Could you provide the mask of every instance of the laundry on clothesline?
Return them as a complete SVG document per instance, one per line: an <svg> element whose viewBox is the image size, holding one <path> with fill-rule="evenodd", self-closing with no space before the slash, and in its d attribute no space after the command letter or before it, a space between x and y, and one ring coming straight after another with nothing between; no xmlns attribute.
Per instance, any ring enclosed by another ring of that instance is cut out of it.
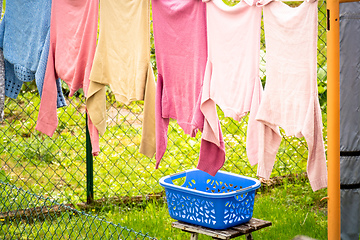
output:
<svg viewBox="0 0 360 240"><path fill-rule="evenodd" d="M86 97L89 84L89 77L95 53L97 36L98 12L98 0L80 0L75 2L66 0L57 0L52 3L51 13L50 36L50 45L48 58L38 118L36 129L45 134L52 136L56 129L58 124L56 105L56 96L58 91L56 87L56 82L61 78L69 87L70 91L69 95L72 96L78 89L83 88ZM90 119L88 119L90 136L92 145L92 153L96 156L99 152L99 138L97 129L93 125Z"/></svg>
<svg viewBox="0 0 360 240"><path fill-rule="evenodd" d="M219 146L223 144L221 128L219 124L216 107L217 104L225 115L239 121L250 111L247 137L247 151L249 160L251 164L257 164L257 157L258 131L259 127L262 123L255 121L255 117L261 98L262 88L259 76L260 52L261 10L262 9L243 1L232 7L230 7L221 1L206 1L207 15L208 49L208 59L205 74L201 100L201 110L205 117L205 123L202 138L214 143ZM213 175L221 168L225 160L225 154L220 158L210 164L207 159L206 154L200 156L199 163L201 168Z"/></svg>
<svg viewBox="0 0 360 240"><path fill-rule="evenodd" d="M70 97L80 88L84 89L93 154L99 154L99 134L104 134L106 127L106 86L110 87L117 101L127 104L133 101L144 100L144 116L140 152L151 158L156 153L156 169L166 152L168 127L170 118L174 118L186 134L194 137L199 129L202 133L201 144L197 168L213 175L225 164L225 145L217 112L217 106L228 116L239 122L248 114L246 150L249 161L252 165L258 164L258 176L269 179L281 140L279 127L283 128L286 134L305 138L309 151L307 172L313 191L327 186L326 160L322 131L322 121L317 89L317 0L305 0L300 6L293 8L280 1L268 0L244 0L233 6L228 6L221 0L186 0L182 1L168 0L152 0L154 36L158 73L156 86L150 58L150 0L117 1L113 0L100 0L100 22L98 42L96 46L98 23L99 0L83 0L75 2L64 0L53 1L52 6L50 0L31 1L20 0L7 2L5 14L0 26L0 48L4 53L5 95L16 98L23 82L35 79L41 96L41 104L36 129L50 136L54 133L58 123L56 108L67 105L62 94L60 78L70 87ZM264 91L259 75L261 22L262 10L264 17L266 52L266 83ZM2 66L0 53L0 112L2 99L1 92Z"/></svg>
<svg viewBox="0 0 360 240"><path fill-rule="evenodd" d="M307 172L313 191L327 187L327 176L326 159L322 131L322 120L317 88L317 13L317 2L303 2L299 7L293 8L279 1L267 1L264 7L261 3L257 5L263 6L266 49L266 83L263 97L257 114L256 119L272 129L272 131L265 129L259 134L261 140L259 149L258 176L269 179L281 140L281 136L278 127L282 127L288 136L304 137L308 145L308 157Z"/></svg>
<svg viewBox="0 0 360 240"><path fill-rule="evenodd" d="M35 80L40 96L42 95L44 77L48 55L49 43L51 0L21 0L17 1L6 1L5 13L0 26L0 48L3 52L5 64L5 70L0 78L5 78L5 96L16 99L24 82L29 82ZM56 83L57 93L55 97L57 101L57 107L62 107L67 105L61 89L61 83L59 79Z"/></svg>
<svg viewBox="0 0 360 240"><path fill-rule="evenodd" d="M90 77L90 84L86 104L90 118L102 136L106 128L106 85L110 87L117 101L127 104L133 101L144 100L144 117L142 131L142 138L139 151L149 157L153 156L155 152L155 80L150 59L150 0L121 1L113 0L100 0L100 29L98 45L96 51L94 62Z"/></svg>
<svg viewBox="0 0 360 240"><path fill-rule="evenodd" d="M204 123L204 117L200 110L200 99L207 57L206 9L206 5L199 1L188 0L180 2L176 0L152 0L153 19L155 46L158 75L157 81L156 100L156 168L158 168L161 160L166 150L168 126L170 118L176 119L179 126L183 129L184 133L194 137L199 129L202 130ZM216 152L223 154L225 150L210 142L202 142L201 151L207 153L207 164L210 160L215 161L220 157Z"/></svg>

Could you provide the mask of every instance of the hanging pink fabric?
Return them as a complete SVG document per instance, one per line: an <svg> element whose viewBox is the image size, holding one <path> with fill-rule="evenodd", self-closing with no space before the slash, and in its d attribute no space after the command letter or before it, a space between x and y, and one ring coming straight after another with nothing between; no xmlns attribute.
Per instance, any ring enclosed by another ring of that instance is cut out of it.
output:
<svg viewBox="0 0 360 240"><path fill-rule="evenodd" d="M89 77L95 52L97 35L98 13L98 0L79 0L75 1L69 0L57 0L52 2L50 33L50 48L45 76L41 101L36 129L50 136L52 136L56 129L58 124L57 111L57 98L56 79L60 78L67 83L70 89L70 97L78 90L82 87L86 96L89 84ZM89 118L89 126L93 155L99 154L99 136L97 130L93 125Z"/></svg>
<svg viewBox="0 0 360 240"><path fill-rule="evenodd" d="M326 159L322 131L322 120L317 88L317 14L318 10L316 1L309 2L305 1L298 7L292 8L281 1L259 1L258 6L263 6L266 48L266 86L256 119L272 129L268 131L264 127L260 133L261 140L259 148L258 176L269 179L281 140L281 136L278 127L282 127L288 136L304 137L308 145L308 158L307 171L311 186L314 191L327 186L327 178Z"/></svg>
<svg viewBox="0 0 360 240"><path fill-rule="evenodd" d="M207 56L206 15L206 5L200 1L188 0L181 1L175 0L152 0L153 18L155 45L158 74L156 97L156 139L157 143L156 156L156 167L157 169L166 150L167 140L167 133L170 118L176 119L178 123L185 133L194 137L198 129L202 129L204 122L204 117L200 111L199 107L200 103L201 89L203 81ZM203 141L201 147L201 153L205 153L207 161L199 161L198 168L213 174L214 165L211 161L216 162L218 158L224 158L224 143L222 149L210 142Z"/></svg>
<svg viewBox="0 0 360 240"><path fill-rule="evenodd" d="M225 5L222 0L204 0L207 4L208 53L208 58L202 92L201 104L200 108L205 117L204 128L202 138L219 146L223 144L221 129L218 120L216 104L222 109L225 115L239 121L249 112L249 116L247 138L247 153L249 161L253 165L257 163L258 137L258 133L259 125L263 124L254 120L261 100L262 88L259 76L260 50L261 8L256 7L252 1L243 1L232 7ZM213 174L221 168L225 160L225 155L223 159L219 159L211 166ZM199 158L206 168L206 159L207 155L204 155Z"/></svg>

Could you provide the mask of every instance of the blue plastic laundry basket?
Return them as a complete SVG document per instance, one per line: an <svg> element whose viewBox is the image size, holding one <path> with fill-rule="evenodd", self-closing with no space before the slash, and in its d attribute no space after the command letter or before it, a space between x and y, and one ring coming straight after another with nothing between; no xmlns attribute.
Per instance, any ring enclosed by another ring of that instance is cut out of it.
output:
<svg viewBox="0 0 360 240"><path fill-rule="evenodd" d="M166 197L170 216L177 220L215 229L223 229L238 225L247 222L252 218L255 195L255 191L261 185L259 180L226 172L220 171L213 177L205 172L195 169L167 176L160 179L160 185L165 187ZM182 180L181 186L173 184Z"/></svg>

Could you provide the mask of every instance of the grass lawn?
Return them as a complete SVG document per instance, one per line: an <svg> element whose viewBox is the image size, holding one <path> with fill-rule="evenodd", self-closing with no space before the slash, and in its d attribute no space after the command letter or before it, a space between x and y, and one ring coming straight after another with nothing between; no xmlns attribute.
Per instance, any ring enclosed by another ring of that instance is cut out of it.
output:
<svg viewBox="0 0 360 240"><path fill-rule="evenodd" d="M56 217L54 216L42 220L38 218L32 218L32 222L22 220L10 222L0 221L0 239L12 239L8 236L17 236L21 239L115 239L143 239L149 236L159 239L189 239L189 233L185 233L170 226L173 221L168 214L167 204L161 201L153 202L123 206L105 205L100 209L91 209L89 213L79 212L64 212ZM303 179L289 182L285 178L283 185L268 187L263 187L257 191L254 207L253 217L270 221L272 222L272 226L253 233L254 239L265 240L291 239L297 235L305 235L320 240L327 240L327 222L326 201L319 201L327 194L326 189L313 192L307 180ZM30 206L49 205L50 201L36 198L26 193L5 187L0 200L0 205L3 206L0 212L11 209L15 202L21 207L25 207L31 202ZM200 235L198 239L212 239L212 238ZM245 237L239 237L236 239L245 239ZM4 199L11 201L6 203Z"/></svg>
<svg viewBox="0 0 360 240"><path fill-rule="evenodd" d="M272 226L254 233L254 239L265 240L291 239L297 235L305 235L319 240L323 240L327 239L327 219L326 202L319 201L328 194L325 188L314 193L306 180L301 180L292 183L286 182L286 184L275 187L264 188L257 192L257 196L255 200L253 217L270 221L272 222ZM169 216L166 204L152 203L142 208L134 208L128 211L115 207L111 209L105 210L101 214L111 221L125 225L137 231L148 232L150 236L165 239L189 239L189 234L185 233L178 229L171 228L171 224L174 220ZM199 236L199 239L212 239L211 237ZM240 237L236 239L245 239L245 237Z"/></svg>

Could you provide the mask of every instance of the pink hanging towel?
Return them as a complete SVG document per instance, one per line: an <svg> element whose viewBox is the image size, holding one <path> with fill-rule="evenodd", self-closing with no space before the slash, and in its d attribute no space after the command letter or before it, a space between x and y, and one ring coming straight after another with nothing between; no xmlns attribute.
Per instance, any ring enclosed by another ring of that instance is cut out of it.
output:
<svg viewBox="0 0 360 240"><path fill-rule="evenodd" d="M167 133L170 118L176 119L179 124L185 133L194 137L198 129L202 129L204 117L200 111L199 102L204 75L207 57L206 14L206 5L198 0L187 0L183 1L173 0L152 0L154 34L158 75L156 95L156 135L157 147L156 151L157 169L166 150L167 140ZM202 144L201 151L216 153L208 158L218 158L216 151L219 154L225 152L212 143L207 142Z"/></svg>
<svg viewBox="0 0 360 240"><path fill-rule="evenodd" d="M70 89L70 97L78 90L82 87L86 96L89 85L89 76L91 69L96 47L98 15L98 0L57 0L52 2L50 30L50 47L44 82L41 101L36 129L50 136L54 133L58 124L57 111L57 97L56 79L60 78L67 83ZM92 145L92 151L95 156L99 153L99 136L97 130L89 119L89 129Z"/></svg>
<svg viewBox="0 0 360 240"><path fill-rule="evenodd" d="M269 179L281 140L278 126L283 127L287 136L305 137L308 145L308 160L307 171L311 186L314 191L327 186L327 179L326 160L322 132L322 118L318 99L317 82L317 1L313 2L304 1L299 7L293 8L279 1L258 2L259 7L263 5L264 15L266 50L266 70L267 80L264 93L256 119L270 127L273 131L264 131L260 134L262 138L259 150L258 176Z"/></svg>
<svg viewBox="0 0 360 240"><path fill-rule="evenodd" d="M202 0L207 2L208 57L201 99L201 110L205 117L204 129L202 137L206 140L214 143L219 146L222 144L222 135L216 110L216 104L221 108L226 116L231 117L238 121L250 111L248 126L247 139L247 153L249 161L253 165L257 163L258 138L258 133L259 125L263 124L255 120L255 118L260 101L262 92L262 88L259 76L260 50L261 8L256 7L251 0L247 1L243 1L232 7L228 6L221 0ZM225 156L210 167L214 173L221 168L225 160ZM205 168L207 161L205 154L200 157L200 161Z"/></svg>

